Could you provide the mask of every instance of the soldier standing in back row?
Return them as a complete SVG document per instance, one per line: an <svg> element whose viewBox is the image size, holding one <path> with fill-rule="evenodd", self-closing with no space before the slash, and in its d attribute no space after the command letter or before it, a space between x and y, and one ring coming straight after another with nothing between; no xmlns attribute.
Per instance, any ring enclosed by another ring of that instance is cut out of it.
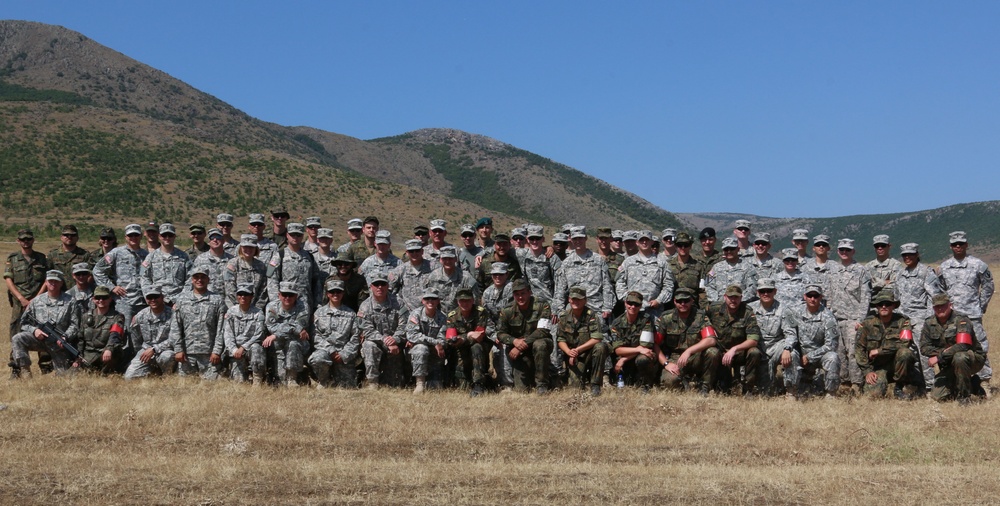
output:
<svg viewBox="0 0 1000 506"><path fill-rule="evenodd" d="M880 234L873 237L873 245L877 258L865 264L866 268L870 270L872 281L872 298L876 297L883 288L890 287L896 289L897 278L900 272L903 268L903 264L898 260L890 256L891 250L891 245L888 235Z"/></svg>
<svg viewBox="0 0 1000 506"><path fill-rule="evenodd" d="M841 372L841 384L851 383L852 391L860 392L864 380L854 353L857 333L869 310L871 298L871 279L869 270L854 260L854 241L850 239L841 239L838 243L838 255L841 260L840 267L827 278L827 296L828 306L837 319L840 336L839 353L842 367Z"/></svg>
<svg viewBox="0 0 1000 506"><path fill-rule="evenodd" d="M53 268L60 270L64 276L64 281L68 287L71 282L72 278L72 265L79 263L87 263L93 266L94 262L89 252L78 246L78 241L79 237L77 227L73 225L67 225L62 228L61 241L61 246L50 251L48 255L48 260Z"/></svg>
<svg viewBox="0 0 1000 506"><path fill-rule="evenodd" d="M174 247L176 237L175 226L169 223L164 223L159 228L160 248L148 254L141 265L140 272L141 285L144 291L156 283L160 283L167 304L173 305L177 302L188 279L188 273L191 269L192 263L187 254Z"/></svg>
<svg viewBox="0 0 1000 506"><path fill-rule="evenodd" d="M9 334L12 339L21 329L21 315L32 299L41 293L45 282L46 273L51 267L45 254L33 250L34 238L33 232L29 229L20 229L17 236L20 251L12 253L6 259L4 277L8 293L8 300L11 306L11 319L9 325ZM40 367L44 362L47 370L51 370L51 362L46 351L39 351ZM16 377L21 373L13 358L8 364L12 370L12 377Z"/></svg>
<svg viewBox="0 0 1000 506"><path fill-rule="evenodd" d="M125 227L126 244L117 247L99 259L93 270L95 281L99 286L103 286L111 290L115 297L117 310L122 314L127 323L131 322L131 318L146 306L140 273L142 263L148 254L147 250L141 246L142 238L142 230L138 224L130 224Z"/></svg>

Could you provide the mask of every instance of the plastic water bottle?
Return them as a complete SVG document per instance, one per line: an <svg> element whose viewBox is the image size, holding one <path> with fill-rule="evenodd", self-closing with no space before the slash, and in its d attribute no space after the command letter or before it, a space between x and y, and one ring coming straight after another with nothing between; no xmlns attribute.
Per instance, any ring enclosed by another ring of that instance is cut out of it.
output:
<svg viewBox="0 0 1000 506"><path fill-rule="evenodd" d="M621 389L625 387L625 384L624 379L622 374L620 373L617 378L617 388Z"/></svg>

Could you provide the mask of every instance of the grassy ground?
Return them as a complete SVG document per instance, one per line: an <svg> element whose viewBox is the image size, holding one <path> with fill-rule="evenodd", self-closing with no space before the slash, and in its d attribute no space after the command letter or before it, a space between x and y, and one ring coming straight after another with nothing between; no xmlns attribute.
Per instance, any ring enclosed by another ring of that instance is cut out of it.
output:
<svg viewBox="0 0 1000 506"><path fill-rule="evenodd" d="M398 504L506 503L519 504L584 503L623 504L681 503L796 504L833 503L990 503L1000 496L1000 442L995 427L1000 405L996 400L963 408L951 403L845 400L796 402L696 396L661 392L646 396L612 390L597 399L566 390L546 396L507 394L471 399L459 392L433 392L419 397L403 391L360 391L258 388L222 382L211 384L174 377L127 383L118 378L36 376L32 381L0 382L0 436L0 503L192 504L345 503ZM990 314L986 325L996 335L997 319ZM0 352L6 358L10 343L1 339ZM4 306L0 318L6 322L9 309Z"/></svg>

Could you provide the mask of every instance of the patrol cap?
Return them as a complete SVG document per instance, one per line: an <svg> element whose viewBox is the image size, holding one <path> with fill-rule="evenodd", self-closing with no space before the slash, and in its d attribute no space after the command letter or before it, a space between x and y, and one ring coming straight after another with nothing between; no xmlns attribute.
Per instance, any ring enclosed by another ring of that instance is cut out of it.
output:
<svg viewBox="0 0 1000 506"><path fill-rule="evenodd" d="M217 215L216 220L217 224L222 224L227 223L231 225L234 221L234 216L231 214L225 213L221 213Z"/></svg>
<svg viewBox="0 0 1000 506"><path fill-rule="evenodd" d="M326 238L333 239L334 235L332 229L320 227L317 231L317 239Z"/></svg>
<svg viewBox="0 0 1000 506"><path fill-rule="evenodd" d="M247 246L257 248L259 248L257 241L257 236L253 234L242 234L240 237L240 242L239 246L242 247Z"/></svg>
<svg viewBox="0 0 1000 506"><path fill-rule="evenodd" d="M329 260L330 266L349 265L355 265L358 263L351 256L346 254L347 253L342 253L341 255Z"/></svg>
<svg viewBox="0 0 1000 506"><path fill-rule="evenodd" d="M432 287L428 287L423 290L421 297L421 299L440 299L439 293L436 289Z"/></svg>
<svg viewBox="0 0 1000 506"><path fill-rule="evenodd" d="M753 243L763 242L769 244L771 243L771 234L767 232L757 232L753 234Z"/></svg>
<svg viewBox="0 0 1000 506"><path fill-rule="evenodd" d="M771 278L764 278L758 280L757 287L758 291L763 289L772 290L776 289L775 279Z"/></svg>
<svg viewBox="0 0 1000 506"><path fill-rule="evenodd" d="M586 290L581 286L575 286L569 289L569 298L574 299L586 299L587 297Z"/></svg>
<svg viewBox="0 0 1000 506"><path fill-rule="evenodd" d="M738 249L738 244L736 238L732 237L727 237L722 240L721 246L722 250L731 249Z"/></svg>
<svg viewBox="0 0 1000 506"><path fill-rule="evenodd" d="M283 281L279 283L279 293L286 294L299 294L294 283L289 281Z"/></svg>
<svg viewBox="0 0 1000 506"><path fill-rule="evenodd" d="M456 293L456 300L475 300L475 298L472 290L468 288L460 288Z"/></svg>
<svg viewBox="0 0 1000 506"><path fill-rule="evenodd" d="M660 240L660 236L655 234L651 234L651 240L656 243L658 243ZM653 247L659 247L657 246L659 245L655 246Z"/></svg>
<svg viewBox="0 0 1000 506"><path fill-rule="evenodd" d="M207 235L207 236L210 240L213 237L223 238L224 234L217 228L212 227L214 228L209 229Z"/></svg>
<svg viewBox="0 0 1000 506"><path fill-rule="evenodd" d="M440 248L439 253L439 258L457 258L457 249L453 246L447 246Z"/></svg>
<svg viewBox="0 0 1000 506"><path fill-rule="evenodd" d="M743 228L745 228L749 230L751 228L751 224L749 220L739 219L741 220L736 220L734 228L738 229Z"/></svg>
<svg viewBox="0 0 1000 506"><path fill-rule="evenodd" d="M616 229L612 231L611 236L612 240L614 240L621 241L623 237L624 232L622 230Z"/></svg>
<svg viewBox="0 0 1000 506"><path fill-rule="evenodd" d="M28 239L34 239L34 236L32 230L28 228L24 228L17 231L17 239L21 240Z"/></svg>
<svg viewBox="0 0 1000 506"><path fill-rule="evenodd" d="M359 230L363 229L363 224L362 220L357 218L353 218L348 221L347 228L349 230Z"/></svg>
<svg viewBox="0 0 1000 506"><path fill-rule="evenodd" d="M286 228L286 234L300 234L305 235L305 226L300 223L289 223Z"/></svg>
<svg viewBox="0 0 1000 506"><path fill-rule="evenodd" d="M643 296L640 292L636 291L629 291L626 295L624 302L629 303L634 303L643 304Z"/></svg>
<svg viewBox="0 0 1000 506"><path fill-rule="evenodd" d="M568 235L570 235L571 231L571 230L575 225L571 223L566 223L562 225L561 231L567 234Z"/></svg>
<svg viewBox="0 0 1000 506"><path fill-rule="evenodd" d="M704 240L710 238L716 237L716 232L714 228L710 227L705 227L700 231L699 236L699 240Z"/></svg>
<svg viewBox="0 0 1000 506"><path fill-rule="evenodd" d="M639 232L635 230L626 230L623 235L623 241L637 241L639 237Z"/></svg>
<svg viewBox="0 0 1000 506"><path fill-rule="evenodd" d="M791 259L798 260L798 251L794 248L786 248L781 250L781 257L783 261Z"/></svg>
<svg viewBox="0 0 1000 506"><path fill-rule="evenodd" d="M932 305L935 306L946 304L951 302L949 295L946 293L941 293L932 297Z"/></svg>
<svg viewBox="0 0 1000 506"><path fill-rule="evenodd" d="M676 239L678 234L676 229L672 228L666 228L662 230L661 235L663 240L667 240L668 238L672 239Z"/></svg>
<svg viewBox="0 0 1000 506"><path fill-rule="evenodd" d="M886 245L890 244L890 239L888 235L884 234L880 234L873 237L873 245L877 245L882 244Z"/></svg>
<svg viewBox="0 0 1000 506"><path fill-rule="evenodd" d="M508 273L508 264L503 262L496 262L491 265L490 275L499 275Z"/></svg>
<svg viewBox="0 0 1000 506"><path fill-rule="evenodd" d="M117 239L117 237L114 229L110 227L105 227L100 231L99 236L100 239Z"/></svg>
<svg viewBox="0 0 1000 506"><path fill-rule="evenodd" d="M738 296L742 296L743 290L741 286L734 284L727 286L725 292L725 296L731 296L729 297Z"/></svg>
<svg viewBox="0 0 1000 506"><path fill-rule="evenodd" d="M364 224L372 223L377 226L380 224L379 220L376 216L369 215L364 218L363 223Z"/></svg>
<svg viewBox="0 0 1000 506"><path fill-rule="evenodd" d="M802 240L809 241L808 233L810 232L806 229L795 229L792 233L792 240Z"/></svg>
<svg viewBox="0 0 1000 506"><path fill-rule="evenodd" d="M567 243L569 242L569 238L566 233L558 232L553 234L552 238L552 242L554 243L558 242Z"/></svg>
<svg viewBox="0 0 1000 506"><path fill-rule="evenodd" d="M78 235L78 230L76 226L75 225L69 224L70 225L65 225L62 229L61 233L65 235L68 234L74 235Z"/></svg>
<svg viewBox="0 0 1000 506"><path fill-rule="evenodd" d="M527 237L527 232L526 228L522 227L518 227L511 230L511 237L514 238L518 237L525 238Z"/></svg>
<svg viewBox="0 0 1000 506"><path fill-rule="evenodd" d="M252 213L248 215L249 220L249 224L264 224L266 223L264 215L260 213Z"/></svg>
<svg viewBox="0 0 1000 506"><path fill-rule="evenodd" d="M826 244L828 247L830 244L830 237L825 234L818 234L813 239L813 245Z"/></svg>
<svg viewBox="0 0 1000 506"><path fill-rule="evenodd" d="M954 231L949 234L949 244L967 243L967 239L965 231Z"/></svg>
<svg viewBox="0 0 1000 506"><path fill-rule="evenodd" d="M918 247L920 246L916 243L911 243L906 243L900 246L901 251L901 255L910 254L919 254Z"/></svg>
<svg viewBox="0 0 1000 506"><path fill-rule="evenodd" d="M493 238L495 243L503 242L508 243L510 242L510 236L504 233L496 233Z"/></svg>
<svg viewBox="0 0 1000 506"><path fill-rule="evenodd" d="M530 289L530 286L526 280L522 278L517 278L512 284L512 291L519 291L523 290Z"/></svg>
<svg viewBox="0 0 1000 506"><path fill-rule="evenodd" d="M823 295L823 290L821 285L815 284L807 285L804 294L815 293L822 297Z"/></svg>
<svg viewBox="0 0 1000 506"><path fill-rule="evenodd" d="M465 236L466 234L470 234L475 235L476 231L476 228L471 224L463 224L461 228L461 232L460 234L461 236Z"/></svg>
<svg viewBox="0 0 1000 506"><path fill-rule="evenodd" d="M597 235L595 235L599 238L612 238L612 229L609 227L599 227L597 230Z"/></svg>
<svg viewBox="0 0 1000 506"><path fill-rule="evenodd" d="M251 283L242 283L238 285L236 292L237 295L254 295L254 285Z"/></svg>
<svg viewBox="0 0 1000 506"><path fill-rule="evenodd" d="M894 290L890 289L880 290L876 296L872 298L871 305L876 306L880 304L885 302L889 302L893 303L895 307L899 307L900 301L894 296Z"/></svg>
<svg viewBox="0 0 1000 506"><path fill-rule="evenodd" d="M481 228L485 226L492 226L493 222L492 218L488 217L482 217L477 220L475 227L477 229Z"/></svg>
<svg viewBox="0 0 1000 506"><path fill-rule="evenodd" d="M692 245L693 243L692 237L686 232L681 232L676 235L674 241L675 245Z"/></svg>
<svg viewBox="0 0 1000 506"><path fill-rule="evenodd" d="M570 229L570 239L582 238L587 238L586 227L584 226L575 226Z"/></svg>
<svg viewBox="0 0 1000 506"><path fill-rule="evenodd" d="M273 208L270 210L272 216L283 215L287 215L289 214L285 205L279 205Z"/></svg>
<svg viewBox="0 0 1000 506"><path fill-rule="evenodd" d="M640 239L646 239L653 240L653 235L652 231L648 230L642 230L638 232L638 236L637 240Z"/></svg>
<svg viewBox="0 0 1000 506"><path fill-rule="evenodd" d="M62 272L56 269L46 271L46 278L45 276L46 281L51 280L57 280L61 282L65 282Z"/></svg>
<svg viewBox="0 0 1000 506"><path fill-rule="evenodd" d="M386 230L380 230L376 233L374 243L377 244L391 244L391 235L390 231Z"/></svg>
<svg viewBox="0 0 1000 506"><path fill-rule="evenodd" d="M446 226L446 221L442 219L436 219L430 221L430 230L436 230L447 231Z"/></svg>
<svg viewBox="0 0 1000 506"><path fill-rule="evenodd" d="M405 242L405 250L407 251L422 250L424 246L422 242L418 239L410 239Z"/></svg>
<svg viewBox="0 0 1000 506"><path fill-rule="evenodd" d="M154 231L159 232L159 226L156 221L149 221L145 226L144 230L147 231Z"/></svg>
<svg viewBox="0 0 1000 506"><path fill-rule="evenodd" d="M126 226L124 230L126 236L131 235L142 235L142 226L133 223Z"/></svg>
<svg viewBox="0 0 1000 506"><path fill-rule="evenodd" d="M163 296L162 283L157 282L150 285L146 288L143 291L144 298L149 298L152 296Z"/></svg>
<svg viewBox="0 0 1000 506"><path fill-rule="evenodd" d="M689 288L684 287L677 289L673 297L675 301L680 300L693 300L695 293Z"/></svg>
<svg viewBox="0 0 1000 506"><path fill-rule="evenodd" d="M375 272L369 273L366 277L368 284L371 285L379 282L388 283L388 278L386 272L376 271Z"/></svg>
<svg viewBox="0 0 1000 506"><path fill-rule="evenodd" d="M171 234L176 236L176 230L174 225L170 223L165 223L160 225L158 231L160 235Z"/></svg>
<svg viewBox="0 0 1000 506"><path fill-rule="evenodd" d="M345 291L345 286L344 282L340 279L335 277L331 277L326 280L324 286L326 292L338 291Z"/></svg>
<svg viewBox="0 0 1000 506"><path fill-rule="evenodd" d="M85 262L80 262L82 263L77 263L72 265L72 274L85 273L92 273L91 269L89 264Z"/></svg>
<svg viewBox="0 0 1000 506"><path fill-rule="evenodd" d="M111 290L105 286L100 285L94 288L93 297L111 297Z"/></svg>
<svg viewBox="0 0 1000 506"><path fill-rule="evenodd" d="M307 217L305 223L306 228L313 227L317 227L317 228L321 226L321 218L317 216Z"/></svg>
<svg viewBox="0 0 1000 506"><path fill-rule="evenodd" d="M540 225L532 224L527 227L526 232L526 237L529 238L537 237L538 238L544 238L544 228Z"/></svg>
<svg viewBox="0 0 1000 506"><path fill-rule="evenodd" d="M190 272L190 276L201 275L210 276L210 271L208 266L204 264L200 265L196 265L192 268Z"/></svg>
<svg viewBox="0 0 1000 506"><path fill-rule="evenodd" d="M206 231L205 226L201 224L191 224L189 227L189 232L198 232L205 233Z"/></svg>
<svg viewBox="0 0 1000 506"><path fill-rule="evenodd" d="M841 238L838 242L838 249L847 249L854 250L854 240L847 238Z"/></svg>
<svg viewBox="0 0 1000 506"><path fill-rule="evenodd" d="M429 231L428 227L423 225L418 225L413 228L414 235L416 235L427 234Z"/></svg>

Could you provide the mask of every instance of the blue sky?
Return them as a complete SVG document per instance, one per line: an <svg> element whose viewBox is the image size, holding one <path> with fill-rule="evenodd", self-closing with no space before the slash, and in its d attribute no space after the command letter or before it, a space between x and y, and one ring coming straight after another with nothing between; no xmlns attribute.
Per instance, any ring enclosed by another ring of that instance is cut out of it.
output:
<svg viewBox="0 0 1000 506"><path fill-rule="evenodd" d="M176 77L261 119L285 125L305 125L364 139L394 135L425 127L455 128L492 137L595 175L674 212L742 212L775 217L820 217L909 211L1000 198L1000 2L943 2L735 2L543 2L411 1L405 2L287 1L55 2L33 1L6 2L1 16L61 25Z"/></svg>

